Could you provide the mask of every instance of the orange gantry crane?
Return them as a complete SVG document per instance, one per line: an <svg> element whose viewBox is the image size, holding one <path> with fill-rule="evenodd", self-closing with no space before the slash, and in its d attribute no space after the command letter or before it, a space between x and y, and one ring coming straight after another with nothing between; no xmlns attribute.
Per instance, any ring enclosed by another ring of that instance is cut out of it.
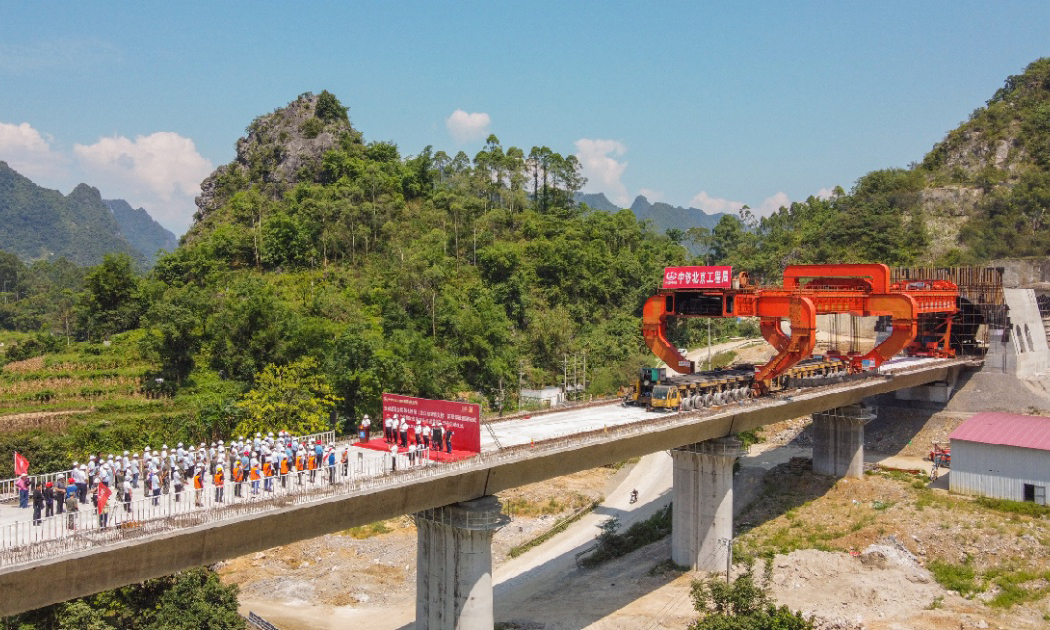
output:
<svg viewBox="0 0 1050 630"><path fill-rule="evenodd" d="M883 264L837 264L833 265L792 265L785 269L781 287L762 287L751 285L745 271L733 278L730 267L672 267L665 269L663 289L646 302L643 309L642 332L648 347L671 368L682 374L693 373L694 367L666 338L666 323L669 317L758 317L763 336L778 352L767 364L756 368L753 387L758 392L768 391L770 383L802 360L811 356L816 342L816 315L847 313L856 316L887 316L892 324L891 334L868 353L837 354L854 372L877 367L903 350L913 355L947 357L955 355L950 343L952 317L958 312L959 292L956 284L940 280L891 283L889 267ZM781 325L785 319L790 323L790 333L786 333Z"/></svg>

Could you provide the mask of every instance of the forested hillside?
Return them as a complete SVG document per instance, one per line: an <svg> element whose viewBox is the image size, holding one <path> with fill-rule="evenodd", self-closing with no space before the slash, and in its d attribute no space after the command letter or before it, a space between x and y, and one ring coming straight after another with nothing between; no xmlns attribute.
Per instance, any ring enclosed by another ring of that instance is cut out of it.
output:
<svg viewBox="0 0 1050 630"><path fill-rule="evenodd" d="M144 208L132 208L128 202L122 199L102 201L109 208L120 228L120 233L132 246L146 257L150 265L154 263L158 255L162 252L172 252L177 246L177 240L174 234L167 230L151 217Z"/></svg>
<svg viewBox="0 0 1050 630"><path fill-rule="evenodd" d="M908 167L874 171L860 178L848 194L839 188L831 198L794 203L771 216L758 219L748 214L724 217L713 230L691 229L686 238L709 249L709 260L730 263L773 279L784 265L792 263L876 261L894 264L928 264L945 265L979 263L1000 257L1050 255L1050 229L1046 210L1050 207L1050 57L1030 63L1023 74L1011 76L994 95L920 161Z"/></svg>
<svg viewBox="0 0 1050 630"><path fill-rule="evenodd" d="M98 190L82 183L65 197L59 191L42 188L12 169L4 162L0 163L0 250L11 252L26 260L56 259L64 257L80 265L98 264L105 253L126 253L144 267L147 258L127 242L120 233L120 226L113 214L103 202Z"/></svg>

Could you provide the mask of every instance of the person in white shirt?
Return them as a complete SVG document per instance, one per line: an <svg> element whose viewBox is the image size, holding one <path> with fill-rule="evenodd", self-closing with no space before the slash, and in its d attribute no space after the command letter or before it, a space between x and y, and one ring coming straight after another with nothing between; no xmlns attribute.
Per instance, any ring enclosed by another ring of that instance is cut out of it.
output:
<svg viewBox="0 0 1050 630"><path fill-rule="evenodd" d="M131 513L132 489L132 485L129 479L126 476L123 485L123 497L124 509L126 513Z"/></svg>

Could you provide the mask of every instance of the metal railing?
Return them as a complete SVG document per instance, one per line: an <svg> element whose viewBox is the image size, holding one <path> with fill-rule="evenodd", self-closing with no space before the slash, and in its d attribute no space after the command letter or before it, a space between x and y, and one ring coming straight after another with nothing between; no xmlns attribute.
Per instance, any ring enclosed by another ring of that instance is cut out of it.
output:
<svg viewBox="0 0 1050 630"><path fill-rule="evenodd" d="M33 484L43 486L48 482L56 483L59 478L68 478L72 470L67 470L27 476ZM325 444L335 444L335 431L330 430L296 437L301 444L313 444L319 439ZM0 502L15 500L18 494L15 484L19 478L0 479Z"/></svg>

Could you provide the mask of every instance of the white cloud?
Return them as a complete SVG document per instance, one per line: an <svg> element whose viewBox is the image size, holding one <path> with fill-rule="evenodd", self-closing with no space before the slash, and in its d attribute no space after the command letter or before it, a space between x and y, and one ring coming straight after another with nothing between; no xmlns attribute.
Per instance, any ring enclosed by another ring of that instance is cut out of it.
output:
<svg viewBox="0 0 1050 630"><path fill-rule="evenodd" d="M461 109L456 109L446 120L446 126L454 141L460 144L485 138L489 135L490 116L486 113L469 113Z"/></svg>
<svg viewBox="0 0 1050 630"><path fill-rule="evenodd" d="M133 206L143 206L158 221L176 233L183 233L191 222L195 210L194 197L200 193L200 183L213 169L212 163L198 153L192 140L173 132L156 132L147 136L136 136L134 140L121 136L103 138L91 145L74 144L73 152L87 182L101 190L105 198L124 198Z"/></svg>
<svg viewBox="0 0 1050 630"><path fill-rule="evenodd" d="M49 180L64 175L68 158L60 153L53 151L50 145L50 140L26 122L17 125L0 122L0 160L6 161L12 169L31 179L38 180Z"/></svg>
<svg viewBox="0 0 1050 630"><path fill-rule="evenodd" d="M791 200L785 192L779 192L767 198L760 203L756 211L756 216L769 216L777 212L781 207L790 206Z"/></svg>
<svg viewBox="0 0 1050 630"><path fill-rule="evenodd" d="M705 191L701 191L691 199L689 203L690 207L698 208L709 214L722 213L727 213L734 214L745 205L744 202L728 200L728 199L712 197Z"/></svg>
<svg viewBox="0 0 1050 630"><path fill-rule="evenodd" d="M641 188L638 194L645 197L649 202L653 203L663 201L664 197L664 192L656 190L647 188Z"/></svg>
<svg viewBox="0 0 1050 630"><path fill-rule="evenodd" d="M574 143L578 151L576 156L580 163L583 175L588 178L587 191L603 192L612 197L611 201L622 206L629 204L631 200L621 179L628 163L615 159L623 156L628 149L622 142L611 140L581 138Z"/></svg>
<svg viewBox="0 0 1050 630"><path fill-rule="evenodd" d="M822 187L815 195L818 199L829 199L835 196L834 189L826 187Z"/></svg>

